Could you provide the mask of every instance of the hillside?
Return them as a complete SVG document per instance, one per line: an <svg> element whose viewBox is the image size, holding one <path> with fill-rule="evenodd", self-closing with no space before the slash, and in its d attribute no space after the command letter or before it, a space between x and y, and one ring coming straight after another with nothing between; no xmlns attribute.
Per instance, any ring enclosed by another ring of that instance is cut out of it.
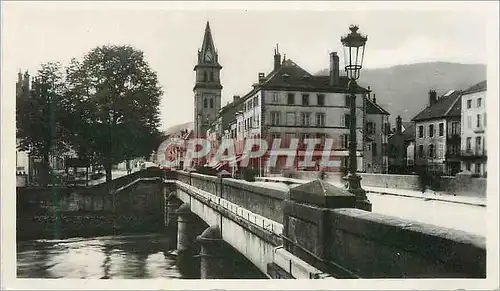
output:
<svg viewBox="0 0 500 291"><path fill-rule="evenodd" d="M361 72L361 76L358 82L363 86L370 86L372 90L376 95L377 102L391 113L391 123L393 124L396 117L400 114L404 121L408 121L428 105L428 93L430 89L436 90L439 96L452 89L459 90L463 90L477 83L486 79L486 66L481 64L468 64L437 62L421 63L395 66L387 68L373 69L366 69ZM318 75L328 75L328 70L326 69L318 73Z"/></svg>

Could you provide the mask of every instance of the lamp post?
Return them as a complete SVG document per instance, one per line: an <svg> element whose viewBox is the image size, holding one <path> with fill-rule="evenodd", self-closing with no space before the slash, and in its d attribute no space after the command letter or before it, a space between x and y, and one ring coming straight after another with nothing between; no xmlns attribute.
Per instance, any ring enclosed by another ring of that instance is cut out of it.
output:
<svg viewBox="0 0 500 291"><path fill-rule="evenodd" d="M351 24L349 34L341 38L341 40L344 50L345 71L349 80L347 89L350 95L350 135L349 158L349 174L344 178L348 180L348 191L356 196L356 208L362 209L367 211L371 211L371 204L366 195L366 191L361 186L361 177L357 173L357 154L356 113L356 95L358 88L356 81L359 78L362 65L367 37L362 35L357 32L359 27Z"/></svg>

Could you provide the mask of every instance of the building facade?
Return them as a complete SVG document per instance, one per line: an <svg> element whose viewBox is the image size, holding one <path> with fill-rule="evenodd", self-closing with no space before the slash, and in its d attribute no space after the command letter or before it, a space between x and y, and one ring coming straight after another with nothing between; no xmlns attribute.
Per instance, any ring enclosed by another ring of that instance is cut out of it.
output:
<svg viewBox="0 0 500 291"><path fill-rule="evenodd" d="M269 74L259 73L257 81L250 92L240 98L239 106L235 112L235 123L231 124L231 131L239 142L236 146L236 151L241 154L246 139L262 137L267 140L270 148L274 140L281 139L280 148L288 148L290 140L294 138L299 139L297 155L302 157L305 153L306 145L302 142L307 138L316 138L324 142L315 148L313 159L315 166L303 170L318 170L325 138L334 139L332 160L341 161L341 167L348 167L350 120L350 96L347 91L348 78L339 75L339 59L336 53L330 53L330 74L326 76L317 76L310 74L290 59L282 58L276 47L273 70ZM373 117L380 115L382 121L387 113L367 97L369 90L360 87L356 97L358 156L358 171L364 171L365 167L363 159L365 146L364 131L366 118L365 111L367 104L377 109ZM280 171L287 157L279 158L275 168L271 167L267 159L258 159L259 167L265 167L267 171ZM381 125L377 122L374 126L381 129ZM384 164L381 157L379 164ZM381 135L380 141L384 140Z"/></svg>
<svg viewBox="0 0 500 291"><path fill-rule="evenodd" d="M396 119L396 126L393 132L388 138L389 160L389 165L388 172L392 174L406 174L414 172L414 153L415 131L415 127L413 122L403 122L401 117L399 115Z"/></svg>
<svg viewBox="0 0 500 291"><path fill-rule="evenodd" d="M469 88L462 93L461 128L460 134L461 138L460 154L461 158L461 167L463 171L467 171L483 177L487 175L487 159L486 136L486 103L487 85L485 80Z"/></svg>
<svg viewBox="0 0 500 291"><path fill-rule="evenodd" d="M369 173L388 173L388 138L390 133L389 118L390 114L378 104L376 102L376 98L375 93L371 99L370 92L365 100L365 116L366 122L364 130L364 136L365 142L363 162L364 160L363 171Z"/></svg>
<svg viewBox="0 0 500 291"><path fill-rule="evenodd" d="M460 162L458 158L460 143L460 139L456 140L456 133L460 131L461 107L461 91L452 90L443 95L438 98L436 92L431 90L429 93L429 106L412 119L415 124L415 166L418 168L431 168L444 174L453 176L460 171Z"/></svg>

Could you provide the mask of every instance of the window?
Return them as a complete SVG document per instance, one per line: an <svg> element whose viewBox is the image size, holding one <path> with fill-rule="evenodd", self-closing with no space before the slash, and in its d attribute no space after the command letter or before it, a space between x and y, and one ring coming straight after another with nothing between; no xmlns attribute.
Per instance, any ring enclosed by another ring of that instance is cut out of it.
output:
<svg viewBox="0 0 500 291"><path fill-rule="evenodd" d="M316 126L319 126L324 127L325 125L325 114L323 113L316 113Z"/></svg>
<svg viewBox="0 0 500 291"><path fill-rule="evenodd" d="M253 102L254 106L258 106L259 104L259 96L257 96L253 98Z"/></svg>
<svg viewBox="0 0 500 291"><path fill-rule="evenodd" d="M481 170L480 172L481 166L481 164L480 163L476 163L475 166L475 172L476 174L480 174Z"/></svg>
<svg viewBox="0 0 500 291"><path fill-rule="evenodd" d="M296 115L294 112L288 112L286 116L286 124L289 125L294 126L296 123L295 119Z"/></svg>
<svg viewBox="0 0 500 291"><path fill-rule="evenodd" d="M423 145L419 145L418 150L418 154L419 158L423 158L424 154L424 147Z"/></svg>
<svg viewBox="0 0 500 291"><path fill-rule="evenodd" d="M289 93L287 96L287 104L291 105L295 104L295 95L293 93Z"/></svg>
<svg viewBox="0 0 500 291"><path fill-rule="evenodd" d="M213 82L214 80L214 72L210 72L210 82Z"/></svg>
<svg viewBox="0 0 500 291"><path fill-rule="evenodd" d="M317 97L317 105L320 106L324 106L325 104L325 95L323 94L318 94Z"/></svg>
<svg viewBox="0 0 500 291"><path fill-rule="evenodd" d="M470 109L472 106L472 100L467 100L467 109Z"/></svg>
<svg viewBox="0 0 500 291"><path fill-rule="evenodd" d="M303 94L302 97L302 105L307 105L305 106L309 105L309 95L307 94Z"/></svg>
<svg viewBox="0 0 500 291"><path fill-rule="evenodd" d="M272 96L272 103L279 103L279 93L273 93Z"/></svg>
<svg viewBox="0 0 500 291"><path fill-rule="evenodd" d="M271 133L271 138L272 140L277 139L279 139L281 137L280 133Z"/></svg>
<svg viewBox="0 0 500 291"><path fill-rule="evenodd" d="M433 137L434 135L434 125L432 124L430 125L429 126L429 134L428 132L429 137Z"/></svg>
<svg viewBox="0 0 500 291"><path fill-rule="evenodd" d="M424 134L424 128L421 124L418 128L418 136L419 138L423 138Z"/></svg>
<svg viewBox="0 0 500 291"><path fill-rule="evenodd" d="M444 158L444 146L443 144L439 144L437 150L437 158L440 159Z"/></svg>
<svg viewBox="0 0 500 291"><path fill-rule="evenodd" d="M304 112L302 113L301 114L301 125L304 126L309 126L310 124L310 113Z"/></svg>
<svg viewBox="0 0 500 291"><path fill-rule="evenodd" d="M466 164L466 169L467 171L471 171L471 164L472 163L468 162Z"/></svg>
<svg viewBox="0 0 500 291"><path fill-rule="evenodd" d="M210 98L210 108L214 108L214 102L213 98Z"/></svg>
<svg viewBox="0 0 500 291"><path fill-rule="evenodd" d="M439 136L444 136L444 123L439 123L439 130L438 128L439 132Z"/></svg>
<svg viewBox="0 0 500 291"><path fill-rule="evenodd" d="M377 145L378 144L374 143L372 145L372 155L373 157L377 156L378 152L377 154Z"/></svg>
<svg viewBox="0 0 500 291"><path fill-rule="evenodd" d="M487 113L484 113L483 116L483 122L485 128L486 126L487 121L486 114Z"/></svg>
<svg viewBox="0 0 500 291"><path fill-rule="evenodd" d="M459 127L459 122L453 122L452 125L452 135L458 135L460 134Z"/></svg>
<svg viewBox="0 0 500 291"><path fill-rule="evenodd" d="M472 128L472 121L471 116L467 116L467 128L470 128L468 129Z"/></svg>
<svg viewBox="0 0 500 291"><path fill-rule="evenodd" d="M373 134L374 132L374 123L372 122L367 122L366 126L366 130L368 134Z"/></svg>
<svg viewBox="0 0 500 291"><path fill-rule="evenodd" d="M351 124L351 119L349 114L345 114L345 118L344 116L345 122L345 126L346 128L350 128Z"/></svg>
<svg viewBox="0 0 500 291"><path fill-rule="evenodd" d="M476 126L478 129L481 125L481 115L479 114L477 114L477 119Z"/></svg>
<svg viewBox="0 0 500 291"><path fill-rule="evenodd" d="M466 151L469 152L471 151L471 137L467 137L466 142Z"/></svg>
<svg viewBox="0 0 500 291"><path fill-rule="evenodd" d="M203 102L204 102L204 108L208 108L208 100L205 98Z"/></svg>
<svg viewBox="0 0 500 291"><path fill-rule="evenodd" d="M207 72L203 72L203 82L206 82L207 80Z"/></svg>
<svg viewBox="0 0 500 291"><path fill-rule="evenodd" d="M350 143L350 136L349 134L345 134L341 136L342 140L341 141L341 147L344 148L348 148Z"/></svg>
<svg viewBox="0 0 500 291"><path fill-rule="evenodd" d="M272 113L271 111L271 124L274 125L279 125L280 123L280 112L273 111Z"/></svg>
<svg viewBox="0 0 500 291"><path fill-rule="evenodd" d="M350 100L351 96L349 95L345 95L345 97L344 101L345 107L350 107Z"/></svg>
<svg viewBox="0 0 500 291"><path fill-rule="evenodd" d="M428 157L431 158L435 158L434 153L435 155L434 149L434 145L430 144L432 145L429 145L428 153Z"/></svg>
<svg viewBox="0 0 500 291"><path fill-rule="evenodd" d="M482 105L482 98L478 98L477 101L477 108L480 108Z"/></svg>
<svg viewBox="0 0 500 291"><path fill-rule="evenodd" d="M367 150L370 151L371 151L371 144L367 144Z"/></svg>
<svg viewBox="0 0 500 291"><path fill-rule="evenodd" d="M475 140L475 149L476 153L480 153L481 149L482 149L481 144L481 139L483 138L479 137L476 137Z"/></svg>

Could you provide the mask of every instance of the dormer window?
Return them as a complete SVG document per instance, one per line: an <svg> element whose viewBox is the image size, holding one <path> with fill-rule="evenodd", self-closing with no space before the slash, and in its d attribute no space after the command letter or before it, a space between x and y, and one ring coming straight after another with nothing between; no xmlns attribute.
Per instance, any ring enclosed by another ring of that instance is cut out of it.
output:
<svg viewBox="0 0 500 291"><path fill-rule="evenodd" d="M290 75L289 75L285 73L286 74L282 74L282 77L283 81L287 81L289 79Z"/></svg>

